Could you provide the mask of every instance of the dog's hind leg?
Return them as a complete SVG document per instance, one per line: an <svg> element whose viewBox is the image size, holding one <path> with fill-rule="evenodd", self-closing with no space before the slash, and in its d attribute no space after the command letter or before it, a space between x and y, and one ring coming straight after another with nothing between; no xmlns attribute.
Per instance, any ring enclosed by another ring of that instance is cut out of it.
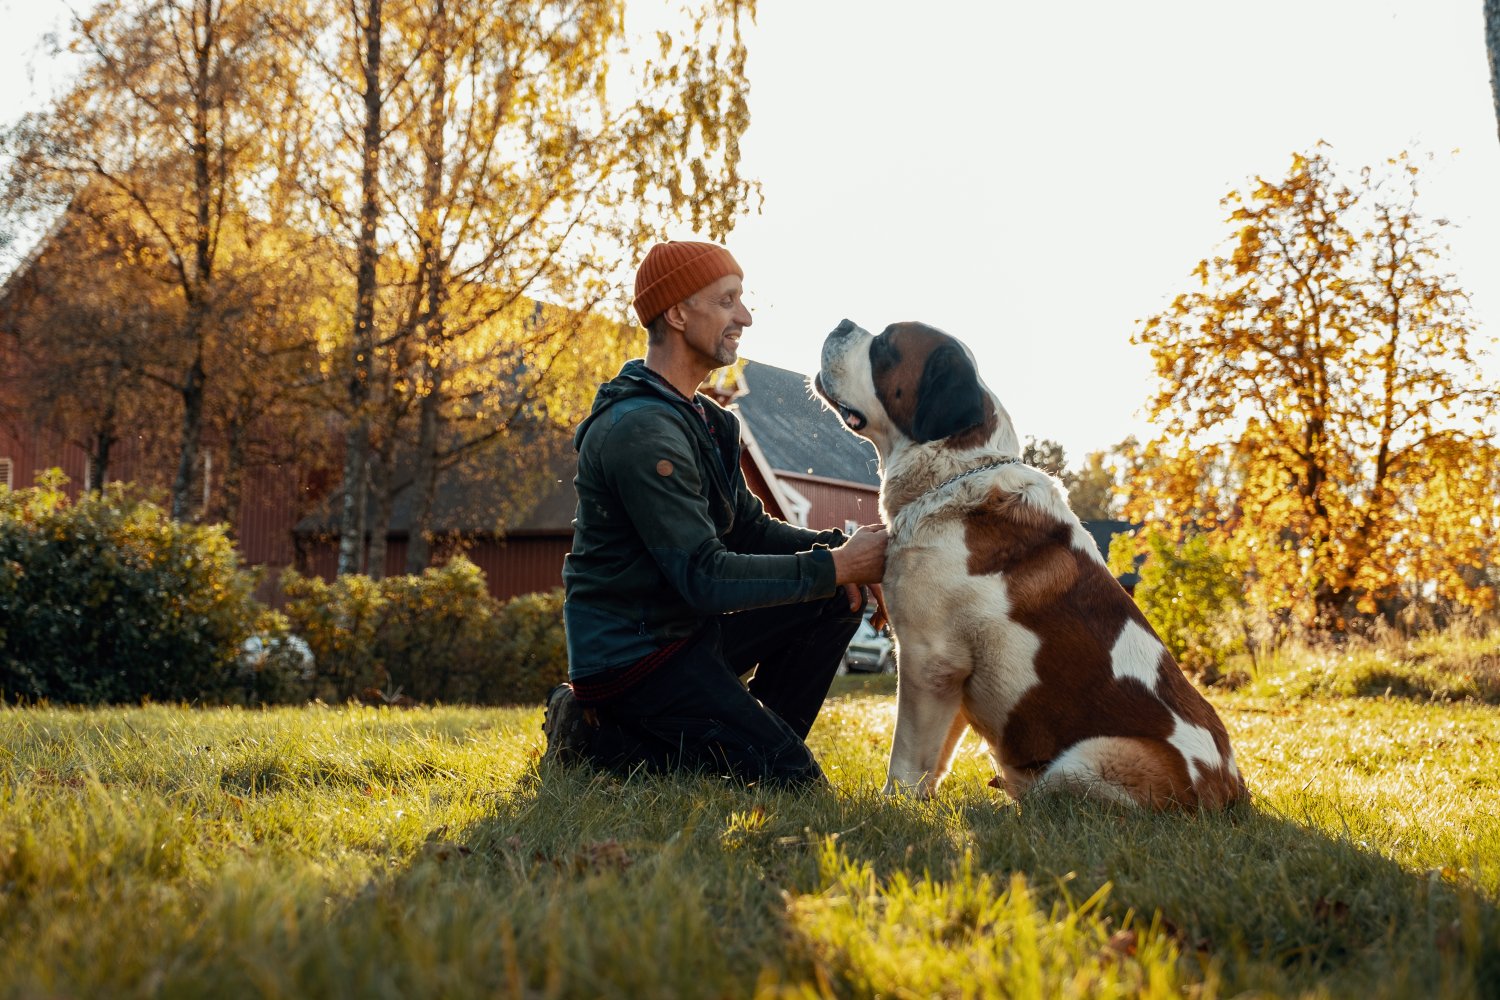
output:
<svg viewBox="0 0 1500 1000"><path fill-rule="evenodd" d="M923 658L921 670L907 669L898 677L897 718L885 792L909 792L923 798L932 795L945 775L958 741L968 722L962 713L963 685L968 668L947 665L939 657ZM905 664L918 662L915 656L904 657Z"/></svg>
<svg viewBox="0 0 1500 1000"><path fill-rule="evenodd" d="M1096 737L1079 741L1056 759L1033 787L1034 792L1069 791L1123 804L1153 809L1195 805L1196 798L1185 763L1180 755L1163 740L1128 737Z"/></svg>

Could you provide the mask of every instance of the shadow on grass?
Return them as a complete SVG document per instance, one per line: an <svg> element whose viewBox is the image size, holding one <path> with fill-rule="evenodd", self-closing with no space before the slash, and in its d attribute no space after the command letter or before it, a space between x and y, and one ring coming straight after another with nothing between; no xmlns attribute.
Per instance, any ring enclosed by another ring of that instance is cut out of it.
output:
<svg viewBox="0 0 1500 1000"><path fill-rule="evenodd" d="M1495 994L1500 988L1500 918L1493 901L1446 872L1411 872L1354 837L1327 835L1327 805L1308 798L1304 815L1280 814L1255 805L1222 815L1145 815L1089 803L1057 799L1024 803L1007 822L981 806L964 810L975 837L975 855L986 868L1024 871L1038 885L1066 886L1070 896L1083 897L1109 884L1109 909L1122 920L1125 911L1162 926L1184 952L1223 977L1225 991L1327 989L1335 995L1408 996Z"/></svg>
<svg viewBox="0 0 1500 1000"><path fill-rule="evenodd" d="M1500 650L1437 646L1429 650L1397 650L1357 643L1351 649L1308 651L1288 665L1274 663L1249 684L1253 688L1290 697L1395 698L1416 702L1500 704Z"/></svg>
<svg viewBox="0 0 1500 1000"><path fill-rule="evenodd" d="M1500 990L1500 918L1493 901L1449 874L1408 871L1353 835L1328 835L1328 804L1307 797L1304 815L1277 814L1255 805L1227 815L1148 815L1069 799L1040 799L1016 805L988 789L950 786L931 804L886 799L870 786L792 794L742 788L709 778L615 778L543 768L496 796L482 819L463 831L444 831L396 882L454 898L450 903L497 934L495 986L575 995L745 995L788 988L849 997L909 990L942 954L959 954L984 993L985 959L1003 959L1042 927L1082 936L1035 961L1057 965L1054 988L1069 989L1110 965L1117 932L1141 928L1141 956L1160 955L1181 984L1208 983L1207 993L1324 991L1335 996L1497 995ZM1016 893L1025 894L1038 923L1023 934L1013 922ZM878 970L862 943L880 940Z"/></svg>
<svg viewBox="0 0 1500 1000"><path fill-rule="evenodd" d="M1493 705L1500 704L1500 673L1492 669L1486 673L1454 674L1418 667L1371 665L1351 678L1337 693L1369 698L1392 697L1421 702L1471 702Z"/></svg>

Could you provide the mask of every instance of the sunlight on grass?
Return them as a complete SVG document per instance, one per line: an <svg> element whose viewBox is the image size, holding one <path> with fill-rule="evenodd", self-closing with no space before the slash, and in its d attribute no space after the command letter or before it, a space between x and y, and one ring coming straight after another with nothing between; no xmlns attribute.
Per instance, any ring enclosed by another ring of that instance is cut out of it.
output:
<svg viewBox="0 0 1500 1000"><path fill-rule="evenodd" d="M1500 969L1500 708L1411 698L1210 692L1229 729L1254 796L1251 808L1223 815L1153 816L1069 800L1013 801L987 784L993 764L971 734L939 796L926 803L880 795L894 717L893 677L842 677L810 740L833 786L796 794L743 788L709 777L617 779L538 766L540 708L194 710L167 706L93 710L0 708L0 969L0 996L732 996L1189 995L1476 996L1494 993Z"/></svg>
<svg viewBox="0 0 1500 1000"><path fill-rule="evenodd" d="M869 865L851 861L830 841L821 857L821 874L828 888L791 901L791 923L814 958L816 993L861 996L935 996L972 994L1018 996L1181 996L1184 982L1176 943L1156 924L1140 926L1128 914L1118 927L1100 909L1110 889L1107 885L1079 903L1066 894L1051 903L1034 893L1023 873L1000 879L975 869L973 856L967 853L944 878L897 873L882 883Z"/></svg>
<svg viewBox="0 0 1500 1000"><path fill-rule="evenodd" d="M1248 672L1252 693L1283 698L1320 696L1359 697L1395 696L1423 700L1450 701L1474 700L1500 705L1500 630L1469 625L1409 640L1389 631L1366 638L1351 638L1331 647L1291 643L1262 655L1258 665L1241 656L1236 668Z"/></svg>

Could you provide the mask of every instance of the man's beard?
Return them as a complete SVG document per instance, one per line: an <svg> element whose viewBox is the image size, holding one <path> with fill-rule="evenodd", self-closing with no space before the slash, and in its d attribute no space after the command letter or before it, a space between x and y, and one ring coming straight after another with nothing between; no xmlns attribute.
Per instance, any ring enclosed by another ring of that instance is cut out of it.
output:
<svg viewBox="0 0 1500 1000"><path fill-rule="evenodd" d="M714 359L719 366L728 366L737 362L737 344L730 341L726 337L722 337L716 346L714 354Z"/></svg>

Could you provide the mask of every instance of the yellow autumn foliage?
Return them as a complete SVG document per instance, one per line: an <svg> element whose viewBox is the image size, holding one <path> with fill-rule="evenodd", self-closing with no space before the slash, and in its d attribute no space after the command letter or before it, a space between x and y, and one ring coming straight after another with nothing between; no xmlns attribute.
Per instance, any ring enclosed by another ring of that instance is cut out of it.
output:
<svg viewBox="0 0 1500 1000"><path fill-rule="evenodd" d="M1423 218L1417 208L1417 169L1405 154L1349 183L1320 150L1294 156L1288 176L1230 193L1223 202L1231 229L1219 254L1202 261L1194 271L1197 286L1141 325L1133 341L1150 348L1158 379L1149 412L1165 431L1133 453L1127 518L1161 523L1180 536L1200 531L1234 542L1248 558L1246 593L1267 611L1291 614L1306 624L1337 628L1355 614L1390 613L1412 602L1440 601L1493 610L1500 573L1500 457L1492 433L1500 397L1484 376L1463 292L1444 270L1440 225Z"/></svg>

